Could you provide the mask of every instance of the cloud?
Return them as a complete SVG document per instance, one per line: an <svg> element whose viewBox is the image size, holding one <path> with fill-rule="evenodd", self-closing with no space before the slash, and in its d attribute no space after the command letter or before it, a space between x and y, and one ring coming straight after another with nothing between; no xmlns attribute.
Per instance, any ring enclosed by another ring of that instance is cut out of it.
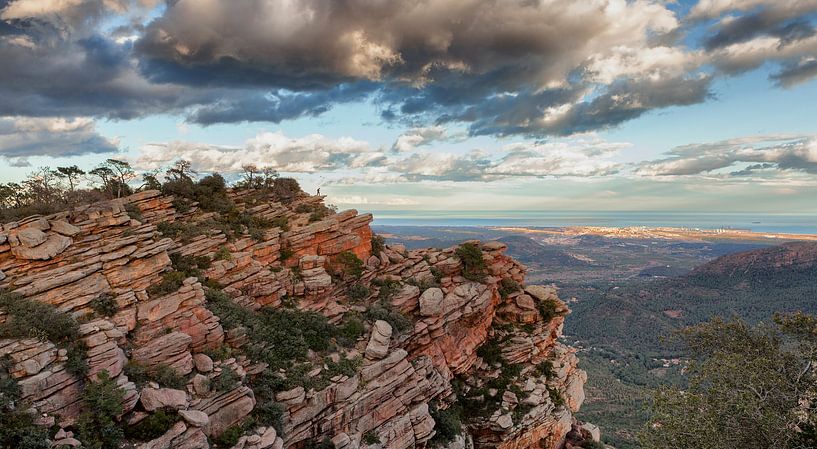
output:
<svg viewBox="0 0 817 449"><path fill-rule="evenodd" d="M18 166L28 166L27 158L34 156L68 157L89 154L111 153L117 151L118 142L104 137L97 133L93 119L86 118L37 118L15 117L0 117L0 155Z"/></svg>
<svg viewBox="0 0 817 449"><path fill-rule="evenodd" d="M374 164L384 157L382 153L371 150L368 143L349 138L331 139L315 134L299 138L290 138L279 132L264 132L249 140L242 147L230 147L186 142L154 143L143 146L134 161L134 165L142 169L155 169L163 167L179 159L190 160L194 169L206 172L239 172L244 164L254 164L260 167L270 167L282 172L310 173L359 168Z"/></svg>
<svg viewBox="0 0 817 449"><path fill-rule="evenodd" d="M420 202L411 198L397 197L388 197L381 199L374 199L358 195L346 196L336 196L332 195L330 199L331 202L343 205L372 205L395 206L412 206L421 204Z"/></svg>
<svg viewBox="0 0 817 449"><path fill-rule="evenodd" d="M397 138L392 146L392 151L397 152L407 152L415 150L418 147L428 145L436 141L444 140L448 137L446 128L442 126L432 126L426 127L412 128L402 134Z"/></svg>
<svg viewBox="0 0 817 449"><path fill-rule="evenodd" d="M610 128L654 110L704 102L710 98L713 80L772 63L774 83L787 88L816 77L817 35L814 24L817 0L701 0L685 18L664 0L590 0L581 2L557 0L244 0L173 0L160 5L158 0L0 0L0 116L58 117L81 116L126 119L169 113L196 124L276 122L323 115L337 104L374 102L384 120L415 128L393 144L394 151L405 151L442 139L421 133L451 125L464 128L469 135L518 136L534 138L569 135Z"/></svg>
<svg viewBox="0 0 817 449"><path fill-rule="evenodd" d="M725 170L731 170L730 176L743 176L752 175L762 170L801 172L811 174L817 174L817 138L809 136L780 135L782 136L759 136L734 139L705 144L695 144L678 147L670 151L667 158L641 163L636 170L637 174L648 176L687 176L707 174L718 174Z"/></svg>

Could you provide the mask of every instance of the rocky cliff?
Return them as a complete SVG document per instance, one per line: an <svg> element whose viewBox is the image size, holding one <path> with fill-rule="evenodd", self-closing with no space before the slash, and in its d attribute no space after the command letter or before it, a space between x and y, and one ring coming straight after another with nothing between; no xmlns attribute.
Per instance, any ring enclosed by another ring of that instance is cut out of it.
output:
<svg viewBox="0 0 817 449"><path fill-rule="evenodd" d="M47 303L77 320L88 369L81 376L66 367L69 350L38 335L0 339L0 354L20 388L20 401L44 424L53 426L54 447L78 446L77 421L87 405L82 392L105 371L123 391L120 425L130 429L161 411L173 417L158 437L128 439L127 444L142 448L206 448L363 447L399 449L417 446L514 449L578 447L582 440L599 439L596 427L577 423L572 414L582 405L585 373L578 368L574 350L558 342L567 308L552 287L524 285L525 267L503 254L505 246L498 242L472 242L455 248L406 251L403 247L383 245L370 231L371 215L348 211L336 213L323 206L322 198L300 193L284 200L251 189L228 191L231 210L219 212L152 191L45 217L31 217L0 228L0 288L17 299ZM0 311L0 324L16 317Z"/></svg>

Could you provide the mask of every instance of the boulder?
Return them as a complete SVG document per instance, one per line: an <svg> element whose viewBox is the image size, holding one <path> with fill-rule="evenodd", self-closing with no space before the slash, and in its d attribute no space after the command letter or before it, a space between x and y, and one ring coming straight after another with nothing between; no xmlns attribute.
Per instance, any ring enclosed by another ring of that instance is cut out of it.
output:
<svg viewBox="0 0 817 449"><path fill-rule="evenodd" d="M374 324L369 342L365 351L366 356L371 359L383 359L388 353L390 340L392 333L391 325L385 321L381 320L377 320Z"/></svg>
<svg viewBox="0 0 817 449"><path fill-rule="evenodd" d="M31 227L27 227L17 232L16 236L19 241L21 245L31 248L35 247L45 242L48 238L47 234L39 229Z"/></svg>
<svg viewBox="0 0 817 449"><path fill-rule="evenodd" d="M146 388L141 391L140 400L146 411L153 411L165 407L177 409L184 409L188 407L188 400L186 391L164 388L157 389L151 388Z"/></svg>
<svg viewBox="0 0 817 449"><path fill-rule="evenodd" d="M62 220L58 220L50 222L51 230L60 234L67 236L72 237L80 233L81 229L66 222Z"/></svg>
<svg viewBox="0 0 817 449"><path fill-rule="evenodd" d="M213 369L213 362L211 358L205 354L198 353L193 356L193 360L196 370L202 373L210 373Z"/></svg>
<svg viewBox="0 0 817 449"><path fill-rule="evenodd" d="M196 410L180 410L179 414L186 422L192 426L197 427L203 427L209 424L209 418L207 414L203 412Z"/></svg>
<svg viewBox="0 0 817 449"><path fill-rule="evenodd" d="M444 295L443 291L439 288L434 287L426 290L422 293L419 299L420 310L420 314L424 316L433 316L438 315L442 312Z"/></svg>
<svg viewBox="0 0 817 449"><path fill-rule="evenodd" d="M72 239L58 234L51 234L46 240L34 247L20 246L11 247L12 252L18 259L33 260L48 260L63 252L66 248L72 244Z"/></svg>

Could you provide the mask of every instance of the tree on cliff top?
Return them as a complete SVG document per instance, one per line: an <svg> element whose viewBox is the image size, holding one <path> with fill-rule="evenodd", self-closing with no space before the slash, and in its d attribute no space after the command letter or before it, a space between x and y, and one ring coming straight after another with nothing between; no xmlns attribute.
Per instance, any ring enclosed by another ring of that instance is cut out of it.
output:
<svg viewBox="0 0 817 449"><path fill-rule="evenodd" d="M646 449L804 449L817 447L817 432L815 411L817 395L817 375L814 364L817 354L817 317L800 314L776 316L772 325L751 326L739 319L728 321L719 318L682 330L679 334L694 360L689 365L690 383L686 390L674 387L657 390L652 406L652 417L641 437L642 446Z"/></svg>

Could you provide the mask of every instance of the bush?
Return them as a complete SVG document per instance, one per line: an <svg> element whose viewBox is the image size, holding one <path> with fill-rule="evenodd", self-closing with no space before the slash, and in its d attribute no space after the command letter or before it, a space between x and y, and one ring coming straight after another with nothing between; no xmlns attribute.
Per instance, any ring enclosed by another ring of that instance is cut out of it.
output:
<svg viewBox="0 0 817 449"><path fill-rule="evenodd" d="M309 439L304 442L303 449L334 449L335 447L329 438L325 438L319 442L318 442L313 439Z"/></svg>
<svg viewBox="0 0 817 449"><path fill-rule="evenodd" d="M605 449L606 446L602 443L597 441L586 441L582 443L580 447L584 449Z"/></svg>
<svg viewBox="0 0 817 449"><path fill-rule="evenodd" d="M232 260L232 255L230 251L225 247L223 246L219 248L219 249L213 256L213 260L220 260L227 261Z"/></svg>
<svg viewBox="0 0 817 449"><path fill-rule="evenodd" d="M432 403L429 412L435 422L435 427L436 435L430 440L431 446L439 446L444 445L452 441L458 435L462 432L462 424L457 408L453 406L442 410Z"/></svg>
<svg viewBox="0 0 817 449"><path fill-rule="evenodd" d="M562 407L565 405L565 401L563 397L557 389L548 385L547 389L549 396L551 400L554 404L556 408Z"/></svg>
<svg viewBox="0 0 817 449"><path fill-rule="evenodd" d="M141 210L135 204L127 203L124 208L126 212L131 219L139 221L143 221L143 216Z"/></svg>
<svg viewBox="0 0 817 449"><path fill-rule="evenodd" d="M141 387L147 383L151 379L145 367L141 364L133 360L129 360L124 368L124 372L130 381L134 382L137 386Z"/></svg>
<svg viewBox="0 0 817 449"><path fill-rule="evenodd" d="M216 391L222 392L232 390L240 380L239 376L235 372L232 368L224 366L222 369L221 373L211 381L211 387Z"/></svg>
<svg viewBox="0 0 817 449"><path fill-rule="evenodd" d="M518 283L512 279L508 278L504 278L500 283L498 290L502 298L507 298L511 294L515 292L519 291L520 287Z"/></svg>
<svg viewBox="0 0 817 449"><path fill-rule="evenodd" d="M369 288L362 284L354 284L349 286L347 290L347 295L352 302L358 302L368 297L371 293Z"/></svg>
<svg viewBox="0 0 817 449"><path fill-rule="evenodd" d="M363 443L368 445L372 445L381 443L380 439L374 430L370 430L363 435L362 440Z"/></svg>
<svg viewBox="0 0 817 449"><path fill-rule="evenodd" d="M470 280L478 282L482 282L485 278L486 263L484 262L482 251L476 243L464 243L455 250L455 255L459 258L463 265L463 277Z"/></svg>
<svg viewBox="0 0 817 449"><path fill-rule="evenodd" d="M91 301L90 305L96 314L100 316L111 317L117 312L119 308L112 294L108 293L103 293Z"/></svg>
<svg viewBox="0 0 817 449"><path fill-rule="evenodd" d="M280 261L284 261L288 259L294 255L294 251L288 248L281 248L280 250L279 259Z"/></svg>
<svg viewBox="0 0 817 449"><path fill-rule="evenodd" d="M183 282L187 277L186 273L174 270L163 273L162 280L159 284L156 284L148 287L147 291L148 295L152 298L163 296L173 293L179 290L183 284Z"/></svg>
<svg viewBox="0 0 817 449"><path fill-rule="evenodd" d="M402 284L398 281L387 279L377 279L372 283L379 287L378 296L378 300L382 302L386 303L390 302L393 297L402 289Z"/></svg>
<svg viewBox="0 0 817 449"><path fill-rule="evenodd" d="M327 368L325 377L330 378L339 375L350 377L354 376L357 372L357 370L361 363L360 358L342 358L336 363L331 360L328 357L324 362Z"/></svg>
<svg viewBox="0 0 817 449"><path fill-rule="evenodd" d="M553 369L553 363L549 360L545 360L536 366L535 370L538 375L544 376L548 379L552 377L554 373Z"/></svg>
<svg viewBox="0 0 817 449"><path fill-rule="evenodd" d="M389 305L381 303L372 305L366 312L364 317L371 321L382 320L388 322L395 331L402 332L412 328L412 322L400 312L394 309Z"/></svg>
<svg viewBox="0 0 817 449"><path fill-rule="evenodd" d="M220 435L212 439L213 443L215 443L218 448L229 448L237 444L238 441L241 437L245 431L242 425L234 425L229 427Z"/></svg>
<svg viewBox="0 0 817 449"><path fill-rule="evenodd" d="M344 251L336 256L336 262L340 264L342 272L346 275L356 278L360 278L363 273L364 269L363 261L350 251Z"/></svg>
<svg viewBox="0 0 817 449"><path fill-rule="evenodd" d="M337 339L338 343L345 347L351 347L355 345L357 341L365 332L365 328L363 322L355 316L352 316L345 319L343 323L337 328Z"/></svg>
<svg viewBox="0 0 817 449"><path fill-rule="evenodd" d="M542 301L537 301L537 308L543 321L548 322L559 315L556 302L549 300Z"/></svg>
<svg viewBox="0 0 817 449"><path fill-rule="evenodd" d="M117 385L115 380L110 378L109 373L104 370L99 373L97 382L87 384L82 394L83 405L85 410L81 415L78 422L79 438L84 447L91 449L117 449L124 435L123 431L116 421L117 417L123 413L122 403L124 392Z"/></svg>
<svg viewBox="0 0 817 449"><path fill-rule="evenodd" d="M47 442L48 434L47 429L34 423L34 415L25 410L16 403L20 397L20 389L18 383L10 374L11 361L6 356L0 359L0 447L4 448L35 449L47 449L51 446Z"/></svg>
<svg viewBox="0 0 817 449"><path fill-rule="evenodd" d="M87 356L87 346L82 340L77 340L67 346L67 359L65 363L65 368L68 372L80 377L87 375L89 368L86 356Z"/></svg>
<svg viewBox="0 0 817 449"><path fill-rule="evenodd" d="M272 193L275 199L281 203L288 204L298 197L303 192L296 180L292 178L278 178L274 180L272 188Z"/></svg>
<svg viewBox="0 0 817 449"><path fill-rule="evenodd" d="M496 365L505 363L501 352L501 348L499 342L496 338L491 338L478 348L476 352L478 356L482 358L488 365Z"/></svg>
<svg viewBox="0 0 817 449"><path fill-rule="evenodd" d="M266 426L271 426L276 429L278 436L284 437L283 429L285 408L280 404L264 396L258 395L258 393L255 389L257 403L253 411L253 415L259 425Z"/></svg>
<svg viewBox="0 0 817 449"><path fill-rule="evenodd" d="M173 409L160 409L149 415L134 425L126 427L124 434L127 438L143 441L148 441L160 437L170 429L179 419L178 413Z"/></svg>
<svg viewBox="0 0 817 449"><path fill-rule="evenodd" d="M385 250L385 239L381 236L373 234L371 240L372 254L378 256L381 252Z"/></svg>
<svg viewBox="0 0 817 449"><path fill-rule="evenodd" d="M64 344L76 341L79 337L79 325L69 314L57 311L55 307L51 305L24 298L19 295L0 291L0 309L8 314L7 322L0 324L0 338L37 338L46 339L56 344Z"/></svg>
<svg viewBox="0 0 817 449"><path fill-rule="evenodd" d="M176 389L184 389L188 381L182 376L176 372L176 370L165 364L158 364L156 367L148 371L151 375L150 377L161 386Z"/></svg>

